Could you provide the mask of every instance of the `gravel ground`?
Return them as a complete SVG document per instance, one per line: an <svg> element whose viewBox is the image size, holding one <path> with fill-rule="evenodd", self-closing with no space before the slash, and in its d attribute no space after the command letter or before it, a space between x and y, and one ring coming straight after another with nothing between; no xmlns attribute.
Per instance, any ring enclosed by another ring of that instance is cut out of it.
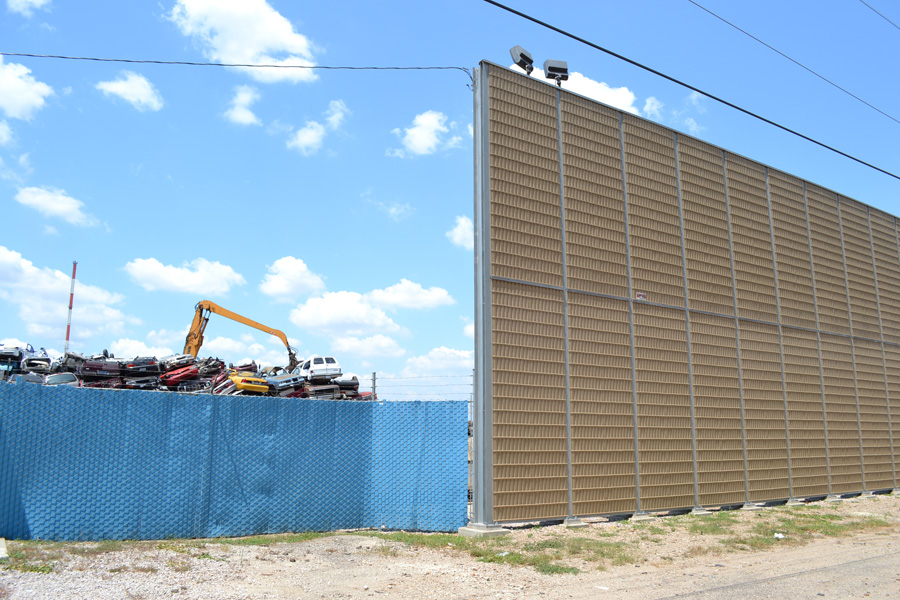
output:
<svg viewBox="0 0 900 600"><path fill-rule="evenodd" d="M249 599L337 598L389 597L399 599L442 598L656 598L691 592L705 585L720 585L758 571L761 578L792 569L816 570L853 557L897 555L900 564L900 496L882 496L819 505L823 511L849 519L878 517L889 524L842 536L791 542L790 536L768 551L722 545L723 536L692 530L690 516L656 518L648 523L593 520L587 529L568 529L562 526L517 527L499 543L514 549L551 540L592 539L621 544L628 552L599 563L571 555L562 562L579 570L577 574L542 574L532 567L482 562L450 545L440 548L415 547L397 541L343 533L300 542L262 546L226 544L213 540L174 540L157 542L36 544L7 541L12 563L0 571L0 599L150 599L165 598L240 600ZM776 519L782 507L756 512L732 511L731 537L743 534L768 515ZM900 597L900 566L895 579L888 594L869 597Z"/></svg>

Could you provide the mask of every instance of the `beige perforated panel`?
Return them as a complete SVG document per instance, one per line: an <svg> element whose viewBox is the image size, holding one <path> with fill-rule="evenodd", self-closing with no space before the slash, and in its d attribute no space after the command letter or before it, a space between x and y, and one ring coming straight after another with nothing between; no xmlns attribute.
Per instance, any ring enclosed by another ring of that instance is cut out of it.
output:
<svg viewBox="0 0 900 600"><path fill-rule="evenodd" d="M699 505L714 506L813 496L895 488L900 414L900 255L894 217L791 176L534 79L491 66L488 89L488 202L483 239L487 240L483 278L490 303L484 350L491 367L493 520L504 522L563 518L571 514L583 516L677 509L694 506L695 481Z"/></svg>
<svg viewBox="0 0 900 600"><path fill-rule="evenodd" d="M674 134L664 128L627 115L624 120L625 157L631 251L633 292L645 294L647 301L675 306L684 306L684 288L681 249L681 234L678 209Z"/></svg>
<svg viewBox="0 0 900 600"><path fill-rule="evenodd" d="M812 185L807 185L807 195L809 219L820 330L835 333L850 334L847 298L847 288L845 283L841 236L835 195Z"/></svg>
<svg viewBox="0 0 900 600"><path fill-rule="evenodd" d="M870 490L884 489L893 487L893 473L884 366L881 345L863 340L854 340L854 349L860 420L862 435L863 459L865 489Z"/></svg>
<svg viewBox="0 0 900 600"><path fill-rule="evenodd" d="M577 515L589 515L633 512L636 508L635 485L634 423L631 372L631 353L628 306L626 302L570 292L568 299L569 314L573 489L573 509Z"/></svg>
<svg viewBox="0 0 900 600"><path fill-rule="evenodd" d="M880 340L877 301L873 262L866 207L841 197L839 205L842 227L850 306L851 326L854 336Z"/></svg>
<svg viewBox="0 0 900 600"><path fill-rule="evenodd" d="M546 85L535 81L519 81L513 74L494 69L490 89L490 185L491 275L557 286L562 286L562 248L556 98L555 92Z"/></svg>
<svg viewBox="0 0 900 600"><path fill-rule="evenodd" d="M734 320L697 313L690 313L691 354L692 358L698 470L699 502L705 506L736 504L746 500L743 444L741 421L739 371Z"/></svg>
<svg viewBox="0 0 900 600"><path fill-rule="evenodd" d="M900 343L900 262L898 262L898 249L893 217L875 209L870 209L871 230L876 266L878 297L881 309L882 329L885 342Z"/></svg>
<svg viewBox="0 0 900 600"><path fill-rule="evenodd" d="M566 426L562 292L495 280L492 293L493 413L494 508L497 520L562 517L567 514Z"/></svg>
<svg viewBox="0 0 900 600"><path fill-rule="evenodd" d="M772 210L781 317L781 324L812 329L816 329L816 321L809 241L802 182L796 178L774 171L769 171L769 181Z"/></svg>
<svg viewBox="0 0 900 600"><path fill-rule="evenodd" d="M739 326L741 352L741 373L743 384L750 499L756 501L789 497L787 441L785 427L785 407L782 380L782 367L778 339L778 329L774 326L742 321Z"/></svg>
<svg viewBox="0 0 900 600"><path fill-rule="evenodd" d="M736 284L739 317L777 322L774 267L764 167L741 157L726 153L726 157Z"/></svg>
<svg viewBox="0 0 900 600"><path fill-rule="evenodd" d="M851 342L848 338L823 334L821 337L825 386L827 428L833 493L846 493L862 491L863 487L858 419L855 392Z"/></svg>
<svg viewBox="0 0 900 600"><path fill-rule="evenodd" d="M621 153L619 135L619 118L617 112L582 98L567 96L562 105L566 223L568 283L570 288L596 293L628 297Z"/></svg>
<svg viewBox="0 0 900 600"><path fill-rule="evenodd" d="M793 495L799 498L820 495L827 491L828 480L822 384L818 352L817 337L815 332L783 327L783 340L785 383L786 388Z"/></svg>
<svg viewBox="0 0 900 600"><path fill-rule="evenodd" d="M639 462L641 506L646 510L693 506L693 467L688 362L685 315L683 311L638 304L634 305Z"/></svg>
<svg viewBox="0 0 900 600"><path fill-rule="evenodd" d="M724 166L722 152L714 147L684 136L679 136L678 144L684 227L686 262L690 308L729 315L734 314L734 303L725 188Z"/></svg>

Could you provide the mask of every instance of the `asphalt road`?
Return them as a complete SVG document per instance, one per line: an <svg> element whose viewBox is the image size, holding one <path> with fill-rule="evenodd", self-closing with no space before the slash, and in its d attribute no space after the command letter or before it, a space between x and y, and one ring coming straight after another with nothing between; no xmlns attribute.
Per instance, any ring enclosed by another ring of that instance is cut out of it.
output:
<svg viewBox="0 0 900 600"><path fill-rule="evenodd" d="M582 588L574 597L713 600L724 599L818 600L822 598L900 598L900 540L896 533L832 540L819 540L801 548L787 548L741 557L731 555L720 557L720 563L700 558L697 565L673 571L642 571L599 585L589 594Z"/></svg>

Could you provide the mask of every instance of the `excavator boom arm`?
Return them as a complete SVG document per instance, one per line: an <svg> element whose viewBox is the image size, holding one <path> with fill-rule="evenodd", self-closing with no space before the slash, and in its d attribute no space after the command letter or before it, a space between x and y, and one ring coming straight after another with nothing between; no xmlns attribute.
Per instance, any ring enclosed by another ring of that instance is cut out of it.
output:
<svg viewBox="0 0 900 600"><path fill-rule="evenodd" d="M285 334L281 331L267 326L226 309L208 300L204 300L198 303L195 308L195 313L191 328L186 338L184 353L192 355L196 357L203 342L203 335L211 312L277 337L283 342L288 351L289 361L288 370L292 370L297 366L298 362L295 352L291 347Z"/></svg>

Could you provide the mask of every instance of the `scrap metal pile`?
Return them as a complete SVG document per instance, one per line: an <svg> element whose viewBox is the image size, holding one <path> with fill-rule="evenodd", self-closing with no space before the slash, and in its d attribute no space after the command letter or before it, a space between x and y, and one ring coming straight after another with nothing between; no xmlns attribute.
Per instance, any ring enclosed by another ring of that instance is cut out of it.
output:
<svg viewBox="0 0 900 600"><path fill-rule="evenodd" d="M264 395L296 398L370 400L374 399L369 392L359 392L359 379L353 374L343 375L337 362L333 357L312 356L292 371L282 367L268 367L260 369L255 363L234 366L212 357L198 359L190 354L180 354L161 357L136 357L128 360L117 358L105 352L90 357L71 352L53 362L45 352L36 353L30 345L25 348L0 347L0 375L12 381L20 380L48 385L60 384L91 388L129 389L228 395ZM60 373L69 373L74 376L58 377Z"/></svg>

